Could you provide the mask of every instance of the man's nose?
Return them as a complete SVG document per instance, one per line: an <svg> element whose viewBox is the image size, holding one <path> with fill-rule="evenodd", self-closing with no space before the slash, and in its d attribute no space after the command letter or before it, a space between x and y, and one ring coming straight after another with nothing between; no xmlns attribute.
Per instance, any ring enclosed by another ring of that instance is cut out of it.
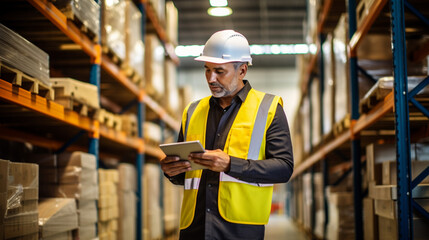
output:
<svg viewBox="0 0 429 240"><path fill-rule="evenodd" d="M207 79L209 83L216 82L217 81L216 77L217 77L215 73L210 73L207 77Z"/></svg>

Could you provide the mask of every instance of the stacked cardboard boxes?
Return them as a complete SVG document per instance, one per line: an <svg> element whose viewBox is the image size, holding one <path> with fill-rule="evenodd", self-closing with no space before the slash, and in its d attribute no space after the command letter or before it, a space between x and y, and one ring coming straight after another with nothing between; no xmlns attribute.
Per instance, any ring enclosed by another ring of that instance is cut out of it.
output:
<svg viewBox="0 0 429 240"><path fill-rule="evenodd" d="M133 165L125 163L121 163L118 167L119 176L118 193L119 202L118 237L119 240L132 240L136 239L136 219L137 211L136 213L137 201L135 193L137 186L137 176L135 167Z"/></svg>
<svg viewBox="0 0 429 240"><path fill-rule="evenodd" d="M37 239L39 229L38 226L38 201L39 179L38 165L25 163L16 163L5 160L0 160L0 239L7 239L17 238L30 239Z"/></svg>
<svg viewBox="0 0 429 240"><path fill-rule="evenodd" d="M95 207L98 196L98 188L96 164L96 159L94 155L82 152L74 152L72 153L64 153L57 155L45 155L39 157L40 171L40 181L44 187L40 189L41 196L49 198L73 198L76 200L78 217L78 230L75 235L81 239L91 239L96 237L97 212Z"/></svg>
<svg viewBox="0 0 429 240"><path fill-rule="evenodd" d="M161 170L158 164L148 163L144 166L142 182L143 181L143 221L143 239L162 239L163 233L160 202L161 186L160 187L161 175Z"/></svg>
<svg viewBox="0 0 429 240"><path fill-rule="evenodd" d="M369 197L364 200L364 218L373 224L369 227L368 223L364 225L364 234L370 239L398 239L398 235L397 214L398 210L397 201L392 192L396 192L397 173L396 148L394 144L369 144L366 149L368 174L366 176L369 182ZM413 179L429 166L428 155L424 152L427 144L411 144L410 152L411 154L411 178ZM414 239L426 239L429 233L427 226L427 221L413 211L413 223ZM429 196L422 195L417 198L413 199L418 204L427 211L429 210ZM427 177L416 187L421 187L425 188L429 187L429 177Z"/></svg>
<svg viewBox="0 0 429 240"><path fill-rule="evenodd" d="M348 239L354 239L355 235L354 213L353 194L352 192L333 192L330 188L326 189L329 203L328 207L329 215L329 219L327 227L327 239L331 240Z"/></svg>
<svg viewBox="0 0 429 240"><path fill-rule="evenodd" d="M145 39L145 58L144 62L145 68L145 89L150 95L156 99L161 99L164 95L165 88L164 77L164 65L165 55L164 48L162 44L157 35L153 34L146 34Z"/></svg>
<svg viewBox="0 0 429 240"><path fill-rule="evenodd" d="M163 192L164 190L163 198L164 206L163 204L164 210L164 231L166 237L172 237L173 240L178 238L179 229L180 211L183 195L183 188L184 187L172 184L168 179L164 177L163 180Z"/></svg>
<svg viewBox="0 0 429 240"><path fill-rule="evenodd" d="M99 192L100 194L98 204L98 214L99 218L98 225L98 235L100 240L109 239L117 239L118 225L119 210L118 199L118 192L117 188L119 177L118 170L114 169L99 169Z"/></svg>
<svg viewBox="0 0 429 240"><path fill-rule="evenodd" d="M74 198L48 198L44 199L41 199L39 203L39 232L40 238L44 239L53 240L68 240L73 238L72 231L73 230L78 228L78 217L77 213L76 202Z"/></svg>

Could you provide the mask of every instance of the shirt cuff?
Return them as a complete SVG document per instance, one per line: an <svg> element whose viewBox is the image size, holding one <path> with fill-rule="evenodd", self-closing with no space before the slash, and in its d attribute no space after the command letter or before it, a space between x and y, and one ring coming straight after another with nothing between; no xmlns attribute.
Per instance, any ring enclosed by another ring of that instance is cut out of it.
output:
<svg viewBox="0 0 429 240"><path fill-rule="evenodd" d="M247 163L247 161L243 159L231 156L230 159L231 159L230 164L230 170L226 173L228 174L235 177L239 177L243 172L244 167Z"/></svg>

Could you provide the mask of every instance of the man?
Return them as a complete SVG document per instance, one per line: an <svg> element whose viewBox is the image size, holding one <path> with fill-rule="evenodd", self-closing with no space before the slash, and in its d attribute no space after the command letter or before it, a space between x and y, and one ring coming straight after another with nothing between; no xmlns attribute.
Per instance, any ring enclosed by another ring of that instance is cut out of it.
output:
<svg viewBox="0 0 429 240"><path fill-rule="evenodd" d="M161 160L161 168L172 183L184 185L184 197L181 211L180 228L180 239L264 239L264 226L268 221L271 205L273 184L287 182L293 173L293 157L288 124L282 105L282 98L254 90L244 78L251 63L250 48L246 38L241 34L232 30L225 30L214 33L206 43L202 55L194 60L205 62L205 75L212 95L189 104L184 112L178 141L186 141L199 140L207 151L203 153L191 153L187 161L180 161L179 157L169 156ZM203 170L191 170L190 160L208 168Z"/></svg>

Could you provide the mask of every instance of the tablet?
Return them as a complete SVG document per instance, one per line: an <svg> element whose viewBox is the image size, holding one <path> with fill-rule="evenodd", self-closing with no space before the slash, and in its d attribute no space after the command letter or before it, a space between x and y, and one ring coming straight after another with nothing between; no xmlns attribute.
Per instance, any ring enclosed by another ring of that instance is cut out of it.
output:
<svg viewBox="0 0 429 240"><path fill-rule="evenodd" d="M163 144L159 145L161 149L166 155L171 156L178 156L182 160L188 160L188 157L190 153L200 153L205 152L204 148L203 147L199 141L198 140L196 141L192 141L182 142ZM206 167L195 163L191 161L190 160L192 170L204 169L208 167Z"/></svg>

